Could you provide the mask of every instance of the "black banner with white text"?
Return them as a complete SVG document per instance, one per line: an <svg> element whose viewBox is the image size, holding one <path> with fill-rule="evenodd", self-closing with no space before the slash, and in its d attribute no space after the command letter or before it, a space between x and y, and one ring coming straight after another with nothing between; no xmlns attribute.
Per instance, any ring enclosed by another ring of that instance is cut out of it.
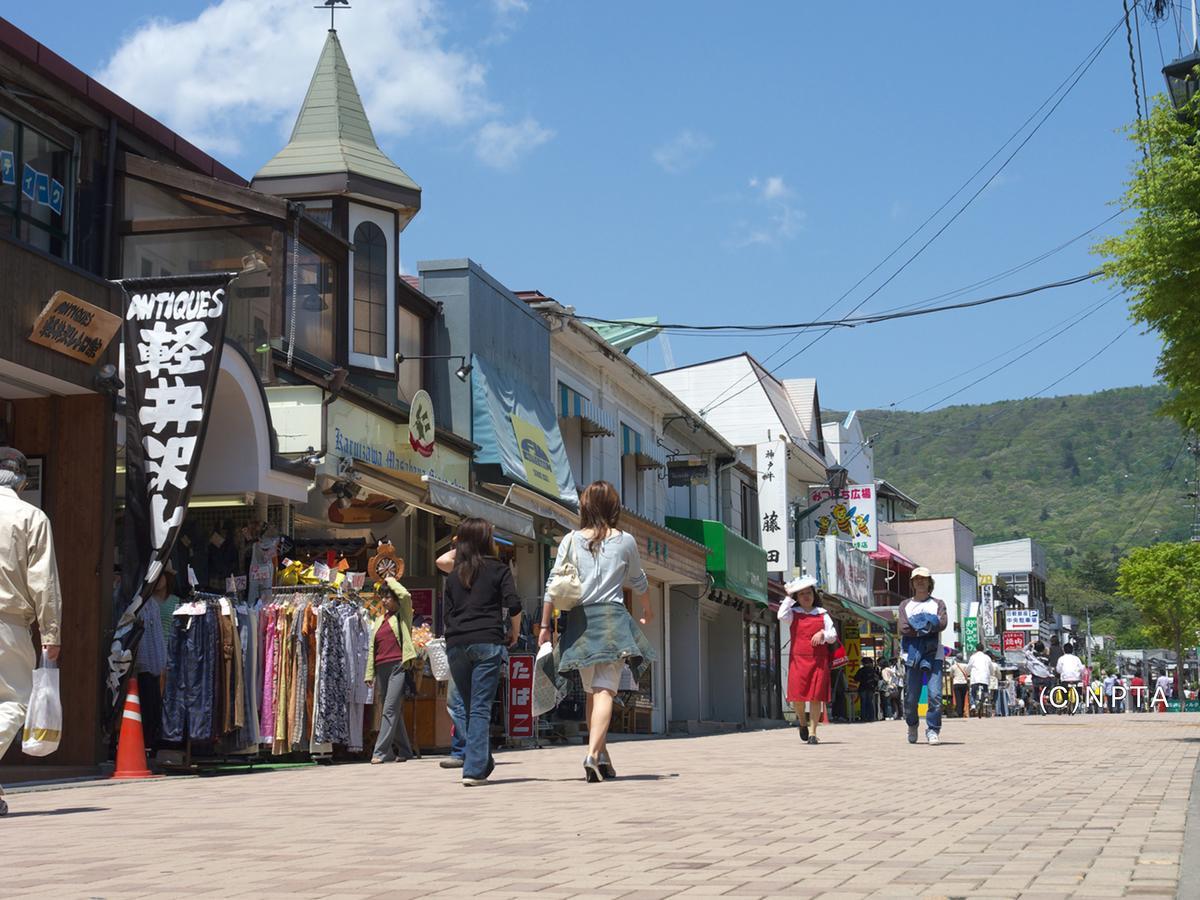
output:
<svg viewBox="0 0 1200 900"><path fill-rule="evenodd" d="M126 480L121 601L128 601L116 627L108 660L107 683L111 708L115 710L121 699L121 685L130 670L142 634L141 610L167 563L184 520L200 458L219 371L225 330L227 289L233 274L218 274L132 279L119 282L127 294L123 328L126 412L125 456Z"/></svg>

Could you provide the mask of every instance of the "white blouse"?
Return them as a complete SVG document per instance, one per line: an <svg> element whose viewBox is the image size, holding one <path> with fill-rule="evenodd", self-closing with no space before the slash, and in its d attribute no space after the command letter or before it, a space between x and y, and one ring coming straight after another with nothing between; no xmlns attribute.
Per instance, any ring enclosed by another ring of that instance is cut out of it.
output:
<svg viewBox="0 0 1200 900"><path fill-rule="evenodd" d="M832 619L822 607L814 605L812 609L807 611L797 605L794 597L788 596L779 604L778 619L782 622L790 625L793 616L812 616L819 615L823 616L823 643L830 644L837 641L837 631Z"/></svg>

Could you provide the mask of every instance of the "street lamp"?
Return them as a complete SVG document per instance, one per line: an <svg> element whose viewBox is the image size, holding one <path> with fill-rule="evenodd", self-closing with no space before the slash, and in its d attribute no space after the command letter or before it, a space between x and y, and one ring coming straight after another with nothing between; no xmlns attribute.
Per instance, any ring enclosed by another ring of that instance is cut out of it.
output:
<svg viewBox="0 0 1200 900"><path fill-rule="evenodd" d="M1195 47L1192 53L1165 66L1162 71L1165 78L1170 99L1177 112L1187 112L1200 84L1194 69L1200 65L1200 47Z"/></svg>

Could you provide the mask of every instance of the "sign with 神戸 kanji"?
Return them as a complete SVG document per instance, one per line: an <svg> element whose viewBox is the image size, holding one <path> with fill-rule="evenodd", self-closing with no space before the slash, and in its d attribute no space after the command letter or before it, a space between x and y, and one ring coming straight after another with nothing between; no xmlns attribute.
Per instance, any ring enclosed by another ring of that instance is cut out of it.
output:
<svg viewBox="0 0 1200 900"><path fill-rule="evenodd" d="M126 499L123 556L123 597L130 598L115 631L109 657L108 686L113 707L120 700L120 685L129 669L142 631L141 608L167 563L185 516L207 428L223 346L226 317L226 293L231 273L127 280L120 282L127 296L124 323L126 406Z"/></svg>
<svg viewBox="0 0 1200 900"><path fill-rule="evenodd" d="M767 572L789 572L794 563L789 557L790 517L788 509L787 470L787 446L782 440L777 440L757 444L756 457L760 535L761 545L767 554Z"/></svg>

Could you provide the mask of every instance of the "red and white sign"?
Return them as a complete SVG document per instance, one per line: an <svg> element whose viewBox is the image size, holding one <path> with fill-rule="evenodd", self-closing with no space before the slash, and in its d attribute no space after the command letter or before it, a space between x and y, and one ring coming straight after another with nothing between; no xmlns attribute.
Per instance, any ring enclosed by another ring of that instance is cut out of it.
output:
<svg viewBox="0 0 1200 900"><path fill-rule="evenodd" d="M507 736L514 739L531 738L535 736L535 718L533 714L534 654L529 653L510 653L508 665L507 696Z"/></svg>
<svg viewBox="0 0 1200 900"><path fill-rule="evenodd" d="M1006 631L1003 635L1003 648L1006 652L1011 651L1022 652L1025 645L1025 637L1022 632Z"/></svg>

